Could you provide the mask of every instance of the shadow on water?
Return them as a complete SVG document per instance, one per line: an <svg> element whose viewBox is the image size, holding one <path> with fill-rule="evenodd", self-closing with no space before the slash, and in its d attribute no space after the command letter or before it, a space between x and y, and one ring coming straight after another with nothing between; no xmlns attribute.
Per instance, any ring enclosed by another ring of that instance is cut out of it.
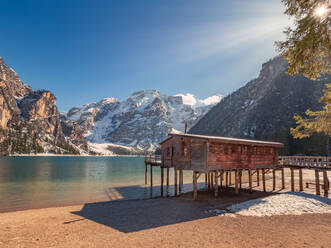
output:
<svg viewBox="0 0 331 248"><path fill-rule="evenodd" d="M211 217L216 215L205 210L216 207L225 208L232 204L263 196L270 195L270 193L264 193L260 191L255 191L251 194L243 189L239 198L232 189L222 190L219 198L214 198L212 193L207 192L203 189L206 184L202 183L198 185L200 187L199 196L201 200L197 201L192 201L192 192L183 195L179 197L161 198L159 196L160 187L156 186L152 189L159 199L146 199L136 200L137 194L145 195L146 197L150 195L149 187L134 186L118 187L109 189L110 195L110 201L104 202L89 203L85 204L81 210L72 213L81 217L112 228L124 233L129 233L169 225ZM69 221L63 224L68 224L84 219L76 219L78 220Z"/></svg>

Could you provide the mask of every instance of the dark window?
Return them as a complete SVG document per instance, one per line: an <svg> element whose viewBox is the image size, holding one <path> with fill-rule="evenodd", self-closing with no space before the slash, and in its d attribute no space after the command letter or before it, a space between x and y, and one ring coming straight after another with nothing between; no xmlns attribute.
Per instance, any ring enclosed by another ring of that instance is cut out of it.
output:
<svg viewBox="0 0 331 248"><path fill-rule="evenodd" d="M220 153L224 153L224 149L223 145L220 145Z"/></svg>
<svg viewBox="0 0 331 248"><path fill-rule="evenodd" d="M257 147L254 147L253 150L253 154L257 154Z"/></svg>
<svg viewBox="0 0 331 248"><path fill-rule="evenodd" d="M238 153L241 154L241 146L238 146Z"/></svg>
<svg viewBox="0 0 331 248"><path fill-rule="evenodd" d="M214 153L214 146L213 145L209 145L209 152Z"/></svg>
<svg viewBox="0 0 331 248"><path fill-rule="evenodd" d="M247 154L247 146L245 146L244 149L244 153Z"/></svg>

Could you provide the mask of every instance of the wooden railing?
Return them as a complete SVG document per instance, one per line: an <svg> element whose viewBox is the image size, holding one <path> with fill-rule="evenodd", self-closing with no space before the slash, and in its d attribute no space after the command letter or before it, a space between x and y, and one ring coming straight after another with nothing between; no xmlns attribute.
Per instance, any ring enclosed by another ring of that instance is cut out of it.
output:
<svg viewBox="0 0 331 248"><path fill-rule="evenodd" d="M279 159L279 163L282 165L292 165L306 167L326 167L331 166L331 157L319 156L280 156Z"/></svg>
<svg viewBox="0 0 331 248"><path fill-rule="evenodd" d="M161 162L161 155L146 155L145 158L145 163L154 163Z"/></svg>

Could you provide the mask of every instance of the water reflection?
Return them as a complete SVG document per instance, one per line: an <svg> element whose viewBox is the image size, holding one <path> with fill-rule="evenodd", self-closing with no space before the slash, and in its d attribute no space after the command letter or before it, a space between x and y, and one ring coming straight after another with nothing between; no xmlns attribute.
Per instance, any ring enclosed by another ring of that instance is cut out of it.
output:
<svg viewBox="0 0 331 248"><path fill-rule="evenodd" d="M150 197L150 188L144 185L145 171L144 158L138 157L2 157L0 160L0 212L33 208L46 207L98 201L109 201L109 200L146 198ZM160 190L158 186L160 183L160 168L153 168L154 179L153 182L156 187L153 190L153 196L160 196ZM188 182L191 187L192 175L189 171L184 174L184 182ZM172 169L170 172L170 183L174 182L173 181ZM165 187L165 192L172 193L171 187L167 191Z"/></svg>

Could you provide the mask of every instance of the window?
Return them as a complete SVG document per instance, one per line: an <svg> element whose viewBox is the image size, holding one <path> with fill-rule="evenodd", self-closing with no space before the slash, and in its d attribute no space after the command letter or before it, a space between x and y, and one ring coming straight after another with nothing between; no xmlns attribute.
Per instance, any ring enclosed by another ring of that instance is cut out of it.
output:
<svg viewBox="0 0 331 248"><path fill-rule="evenodd" d="M247 154L247 146L245 146L244 149L244 153Z"/></svg>
<svg viewBox="0 0 331 248"><path fill-rule="evenodd" d="M235 153L235 149L234 146L231 146L230 150L229 151L230 154Z"/></svg>
<svg viewBox="0 0 331 248"><path fill-rule="evenodd" d="M238 153L241 154L241 150L242 152L241 147L241 146L238 146Z"/></svg>
<svg viewBox="0 0 331 248"><path fill-rule="evenodd" d="M254 146L253 150L253 154L257 154L257 147Z"/></svg>
<svg viewBox="0 0 331 248"><path fill-rule="evenodd" d="M187 152L187 147L185 142L182 142L182 155L187 156L188 150Z"/></svg>
<svg viewBox="0 0 331 248"><path fill-rule="evenodd" d="M213 145L209 145L209 152L214 153L214 146Z"/></svg>
<svg viewBox="0 0 331 248"><path fill-rule="evenodd" d="M220 152L220 153L224 153L224 149L223 145L220 145L220 150L219 148Z"/></svg>

